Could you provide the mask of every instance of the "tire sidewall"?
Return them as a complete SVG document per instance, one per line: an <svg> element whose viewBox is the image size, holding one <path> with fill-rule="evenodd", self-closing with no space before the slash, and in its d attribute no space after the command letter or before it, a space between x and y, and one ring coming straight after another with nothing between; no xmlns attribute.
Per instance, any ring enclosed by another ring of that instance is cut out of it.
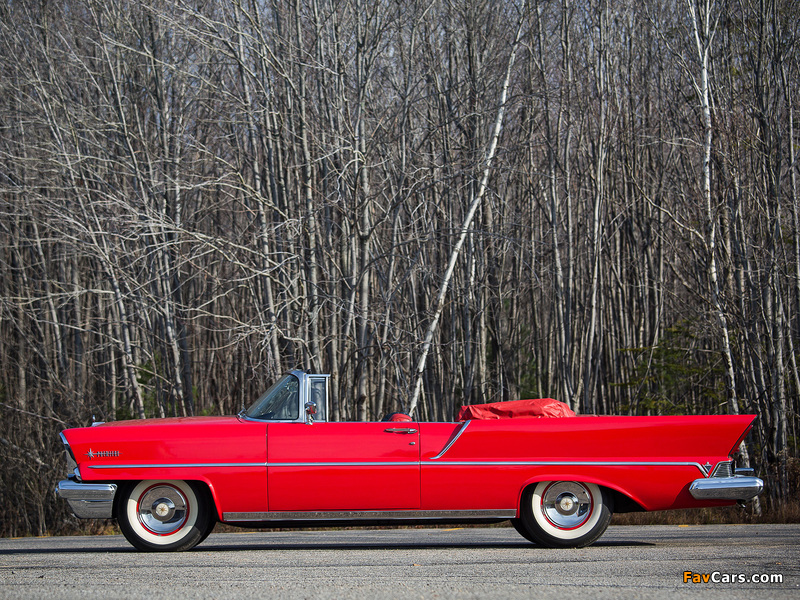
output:
<svg viewBox="0 0 800 600"><path fill-rule="evenodd" d="M546 516L542 509L542 497L548 488L559 481L544 481L529 486L523 495L521 507L521 523L525 528L534 542L549 547L582 547L590 544L600 537L606 529L611 519L613 507L610 493L596 484L582 482L578 484L586 489L590 496L592 505L591 512L588 518L578 526L573 528L561 528L552 523Z"/></svg>
<svg viewBox="0 0 800 600"><path fill-rule="evenodd" d="M209 508L206 495L201 485L191 482L176 480L146 480L123 485L119 491L116 512L119 526L126 539L136 548L143 551L176 551L187 550L200 542L209 530ZM186 500L187 506L186 520L179 529L169 534L157 534L147 529L138 518L138 504L143 495L155 485L169 486L179 490Z"/></svg>

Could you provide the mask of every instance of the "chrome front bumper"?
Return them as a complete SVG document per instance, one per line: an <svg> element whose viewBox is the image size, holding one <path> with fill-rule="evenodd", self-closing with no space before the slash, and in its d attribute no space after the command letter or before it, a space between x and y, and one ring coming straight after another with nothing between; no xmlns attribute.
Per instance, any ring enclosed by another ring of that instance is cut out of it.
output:
<svg viewBox="0 0 800 600"><path fill-rule="evenodd" d="M689 488L691 495L697 500L729 500L746 501L758 496L763 490L764 485L762 480L754 476L754 471L750 469L736 469L731 461L723 461L717 465L710 477L694 480Z"/></svg>
<svg viewBox="0 0 800 600"><path fill-rule="evenodd" d="M56 485L55 494L67 501L76 517L81 518L112 518L114 498L117 488L117 484L97 484L83 483L70 480L62 480Z"/></svg>

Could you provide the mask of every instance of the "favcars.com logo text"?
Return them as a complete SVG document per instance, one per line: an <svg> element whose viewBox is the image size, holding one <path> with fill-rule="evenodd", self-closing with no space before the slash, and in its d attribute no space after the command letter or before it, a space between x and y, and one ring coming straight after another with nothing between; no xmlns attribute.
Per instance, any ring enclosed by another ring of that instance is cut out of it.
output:
<svg viewBox="0 0 800 600"><path fill-rule="evenodd" d="M689 583L742 584L747 583L768 584L783 583L783 574L778 573L768 574L765 573L748 575L743 573L724 573L719 571L715 571L710 573L697 573L690 571L683 571L683 583Z"/></svg>

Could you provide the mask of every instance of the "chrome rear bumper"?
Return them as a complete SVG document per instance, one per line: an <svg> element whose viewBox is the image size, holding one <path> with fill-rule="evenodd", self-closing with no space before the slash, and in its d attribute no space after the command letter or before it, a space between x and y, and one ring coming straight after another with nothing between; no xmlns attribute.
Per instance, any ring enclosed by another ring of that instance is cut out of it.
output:
<svg viewBox="0 0 800 600"><path fill-rule="evenodd" d="M712 477L694 480L689 488L691 495L697 500L733 500L744 501L754 498L763 491L763 481L757 477L738 475L734 475L727 477Z"/></svg>
<svg viewBox="0 0 800 600"><path fill-rule="evenodd" d="M81 518L112 518L114 498L117 488L117 484L97 484L83 483L70 480L62 480L56 485L55 494L67 501L76 517Z"/></svg>

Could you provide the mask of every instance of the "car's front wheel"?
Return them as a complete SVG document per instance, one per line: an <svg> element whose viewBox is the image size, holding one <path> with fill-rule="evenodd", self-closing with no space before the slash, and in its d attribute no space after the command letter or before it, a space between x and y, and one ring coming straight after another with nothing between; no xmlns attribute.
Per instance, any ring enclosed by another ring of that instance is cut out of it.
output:
<svg viewBox="0 0 800 600"><path fill-rule="evenodd" d="M190 549L203 540L214 523L211 513L211 503L207 489L202 484L191 482L171 480L149 480L122 485L118 491L117 512L118 523L123 534L132 545L141 551L181 551Z"/></svg>
<svg viewBox="0 0 800 600"><path fill-rule="evenodd" d="M548 547L581 547L589 545L598 539L608 527L613 511L613 499L609 491L594 484L571 481L548 481L529 486L525 491L522 498L520 524L529 535L524 536L536 543Z"/></svg>

